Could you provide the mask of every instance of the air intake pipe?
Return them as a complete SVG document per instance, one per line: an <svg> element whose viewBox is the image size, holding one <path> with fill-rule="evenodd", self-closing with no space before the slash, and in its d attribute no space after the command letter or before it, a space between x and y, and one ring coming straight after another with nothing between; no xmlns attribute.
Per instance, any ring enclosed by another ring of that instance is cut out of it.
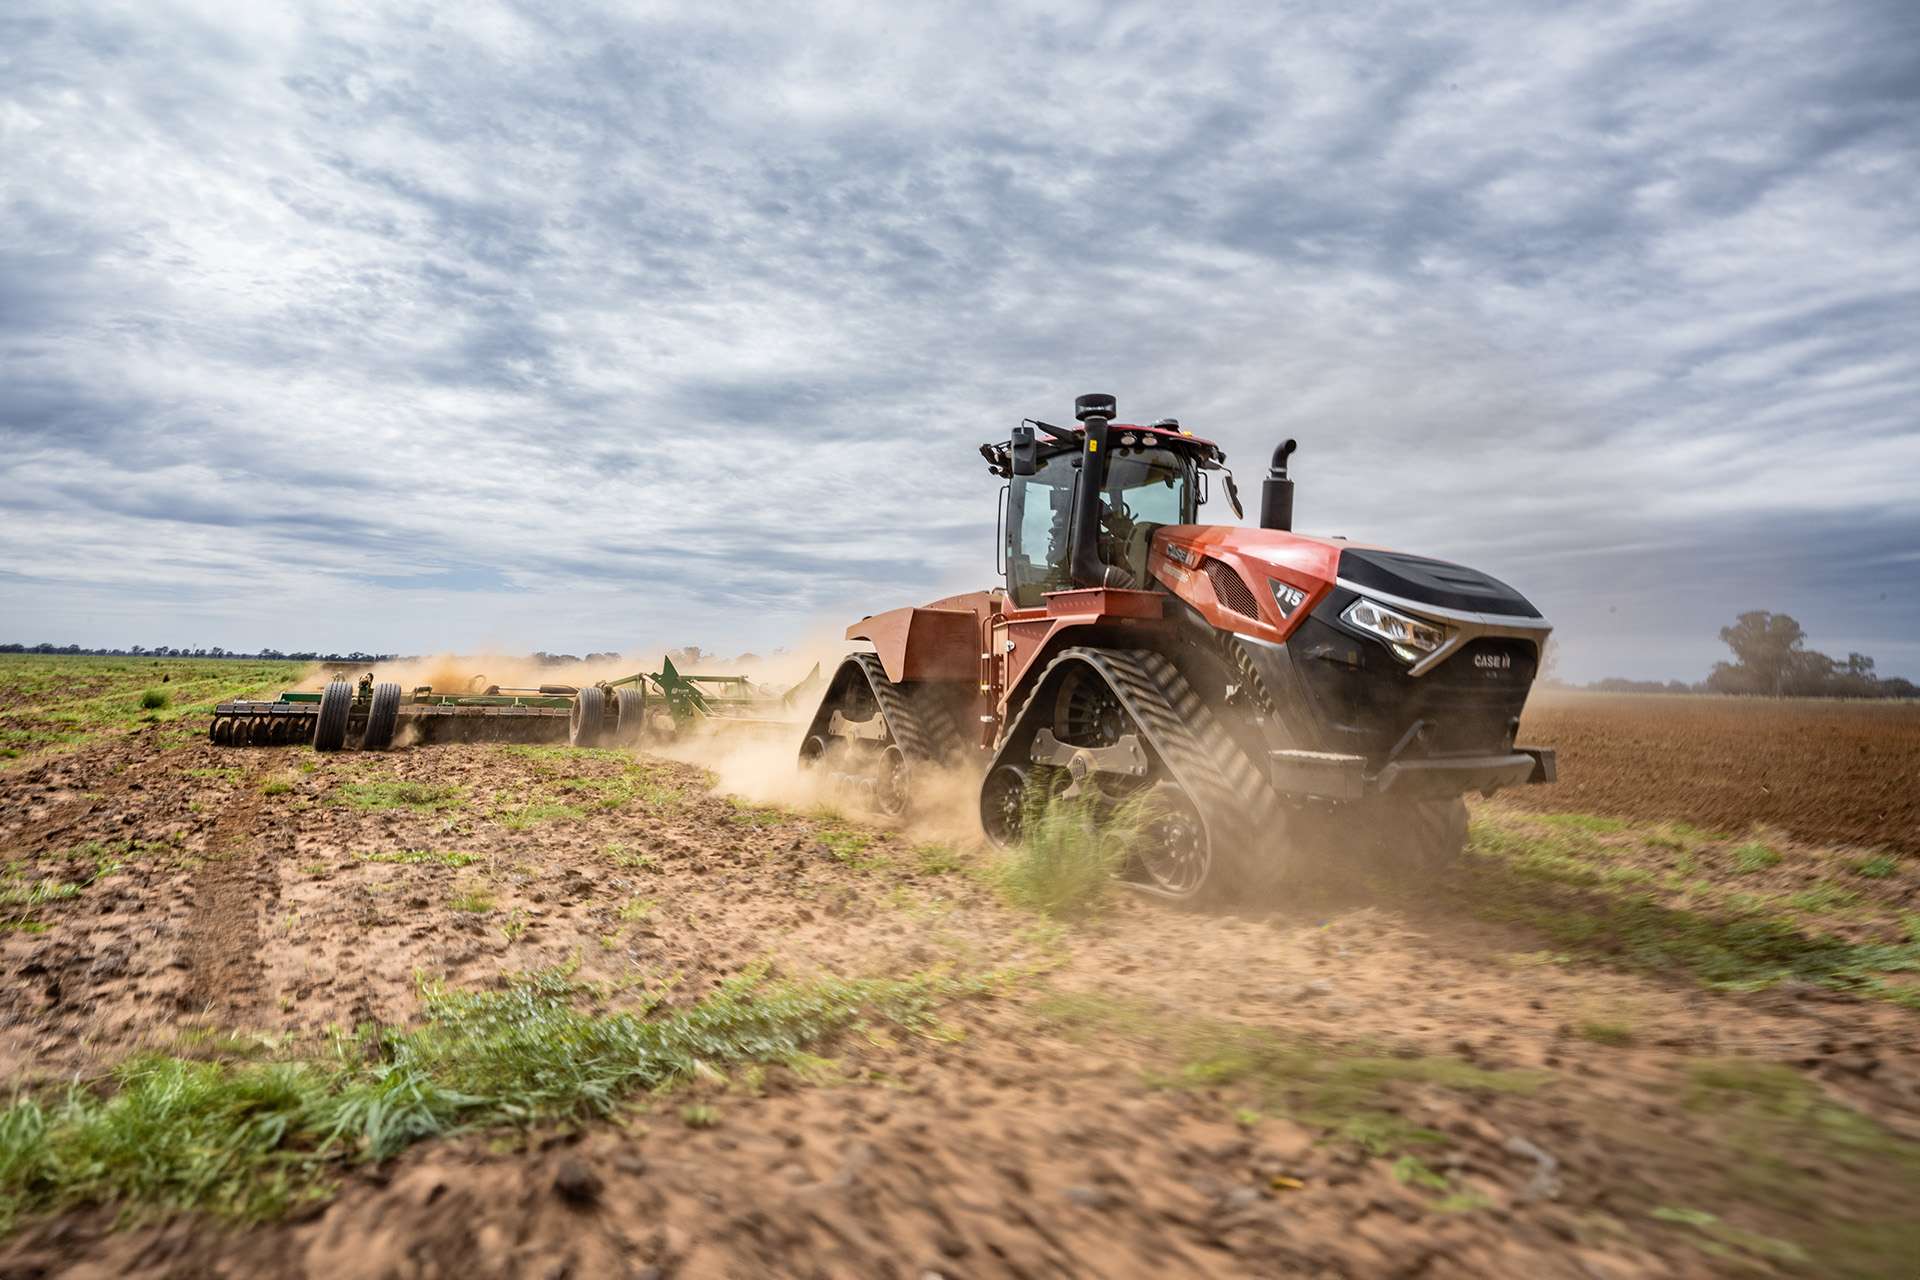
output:
<svg viewBox="0 0 1920 1280"><path fill-rule="evenodd" d="M1263 484L1260 527L1274 530L1291 531L1293 523L1294 485L1287 472L1288 460L1297 447L1297 442L1290 437L1275 449L1268 475Z"/></svg>
<svg viewBox="0 0 1920 1280"><path fill-rule="evenodd" d="M1075 417L1083 424L1085 435L1075 489L1068 559L1069 573L1074 586L1086 588L1110 587L1120 588L1133 586L1131 574L1122 568L1107 565L1101 560L1098 548L1101 500L1109 457L1109 424L1117 409L1112 395L1088 394L1075 398Z"/></svg>

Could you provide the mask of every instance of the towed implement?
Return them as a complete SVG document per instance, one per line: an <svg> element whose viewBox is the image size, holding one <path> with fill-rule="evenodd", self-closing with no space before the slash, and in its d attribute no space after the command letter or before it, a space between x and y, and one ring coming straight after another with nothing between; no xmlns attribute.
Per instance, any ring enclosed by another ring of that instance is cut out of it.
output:
<svg viewBox="0 0 1920 1280"><path fill-rule="evenodd" d="M551 684L530 688L501 687L476 676L466 691L448 692L421 685L408 692L395 682L376 682L371 673L356 683L334 679L320 692L288 691L273 700L237 700L218 704L208 733L212 741L224 745L286 745L310 742L317 750L334 751L353 744L364 750L385 750L397 742L489 741L559 743L590 747L660 742L713 724L731 727L786 726L792 721L794 701L818 683L818 671L786 692L769 690L740 675L682 675L668 658L660 670L582 686Z"/></svg>
<svg viewBox="0 0 1920 1280"><path fill-rule="evenodd" d="M926 771L957 766L978 773L981 825L996 844L1016 842L1035 796L1081 797L1103 812L1132 802L1144 816L1125 876L1144 890L1169 899L1227 901L1259 893L1302 858L1364 848L1443 862L1465 843L1465 793L1554 780L1553 751L1516 745L1517 727L1551 627L1527 599L1501 581L1460 565L1292 531L1291 439L1277 449L1263 489L1259 528L1199 523L1215 474L1236 517L1243 514L1223 450L1167 419L1145 426L1115 423L1112 396L1080 396L1070 429L1029 419L981 451L1002 487L1003 586L867 617L846 632L873 650L850 655L834 673L799 747L802 767L825 770L886 813L904 813Z"/></svg>

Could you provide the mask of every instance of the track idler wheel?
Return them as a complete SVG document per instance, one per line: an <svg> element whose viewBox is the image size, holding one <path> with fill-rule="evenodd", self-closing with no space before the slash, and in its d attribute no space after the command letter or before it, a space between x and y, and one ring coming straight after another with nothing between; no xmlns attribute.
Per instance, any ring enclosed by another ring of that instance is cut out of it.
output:
<svg viewBox="0 0 1920 1280"><path fill-rule="evenodd" d="M1142 798L1141 825L1134 851L1134 861L1148 888L1161 897L1180 901L1196 897L1205 885L1213 865L1207 829L1186 793L1174 783L1163 781L1154 785Z"/></svg>
<svg viewBox="0 0 1920 1280"><path fill-rule="evenodd" d="M371 696L368 717L362 740L362 749L380 751L390 748L394 737L402 691L399 683L383 682L374 686Z"/></svg>
<svg viewBox="0 0 1920 1280"><path fill-rule="evenodd" d="M991 772L983 782L980 797L980 813L983 830L991 842L1002 849L1018 844L1024 832L1024 820L1028 803L1029 772L1024 767L1004 763Z"/></svg>
<svg viewBox="0 0 1920 1280"><path fill-rule="evenodd" d="M606 717L605 691L597 686L585 686L578 690L569 716L569 743L575 747L587 748L599 746L603 739Z"/></svg>
<svg viewBox="0 0 1920 1280"><path fill-rule="evenodd" d="M899 745L890 743L880 752L872 776L872 795L876 809L889 816L898 817L905 814L911 803L911 774L906 757Z"/></svg>
<svg viewBox="0 0 1920 1280"><path fill-rule="evenodd" d="M345 743L354 694L352 683L336 680L329 683L323 693L315 722L313 746L316 751L329 752L341 750Z"/></svg>

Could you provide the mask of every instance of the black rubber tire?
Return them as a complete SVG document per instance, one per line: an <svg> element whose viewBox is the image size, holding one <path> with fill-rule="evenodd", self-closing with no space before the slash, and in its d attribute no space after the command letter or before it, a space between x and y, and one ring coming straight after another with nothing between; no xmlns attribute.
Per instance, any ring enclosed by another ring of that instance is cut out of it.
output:
<svg viewBox="0 0 1920 1280"><path fill-rule="evenodd" d="M402 696L401 685L391 682L383 682L375 685L372 692L367 721L362 740L362 750L384 751L392 745L397 723L397 715Z"/></svg>
<svg viewBox="0 0 1920 1280"><path fill-rule="evenodd" d="M645 736L646 722L646 698L643 690L630 687L622 687L616 691L614 706L615 713L613 735L614 740L625 745L638 745Z"/></svg>
<svg viewBox="0 0 1920 1280"><path fill-rule="evenodd" d="M329 683L323 693L315 723L312 745L314 750L324 752L338 751L344 747L354 693L350 682L337 680Z"/></svg>
<svg viewBox="0 0 1920 1280"><path fill-rule="evenodd" d="M573 747L588 748L600 746L604 735L606 703L604 690L597 686L586 686L578 690L569 716L569 742Z"/></svg>

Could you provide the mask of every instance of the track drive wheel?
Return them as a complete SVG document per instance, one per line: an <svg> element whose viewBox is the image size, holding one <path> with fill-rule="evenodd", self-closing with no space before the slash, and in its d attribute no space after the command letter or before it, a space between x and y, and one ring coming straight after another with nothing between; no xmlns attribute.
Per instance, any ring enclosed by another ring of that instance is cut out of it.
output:
<svg viewBox="0 0 1920 1280"><path fill-rule="evenodd" d="M615 741L627 745L638 745L644 736L646 727L646 699L643 690L623 686L615 692L613 737Z"/></svg>
<svg viewBox="0 0 1920 1280"><path fill-rule="evenodd" d="M313 746L316 751L329 752L340 750L344 746L354 694L353 687L349 682L336 680L329 683L322 695L314 729Z"/></svg>
<svg viewBox="0 0 1920 1280"><path fill-rule="evenodd" d="M569 716L569 742L573 747L587 748L600 746L603 738L606 716L606 704L605 691L598 686L584 686L578 690Z"/></svg>
<svg viewBox="0 0 1920 1280"><path fill-rule="evenodd" d="M363 750L387 750L393 742L402 693L400 684L390 682L383 682L375 685L372 691L368 717L362 740Z"/></svg>

